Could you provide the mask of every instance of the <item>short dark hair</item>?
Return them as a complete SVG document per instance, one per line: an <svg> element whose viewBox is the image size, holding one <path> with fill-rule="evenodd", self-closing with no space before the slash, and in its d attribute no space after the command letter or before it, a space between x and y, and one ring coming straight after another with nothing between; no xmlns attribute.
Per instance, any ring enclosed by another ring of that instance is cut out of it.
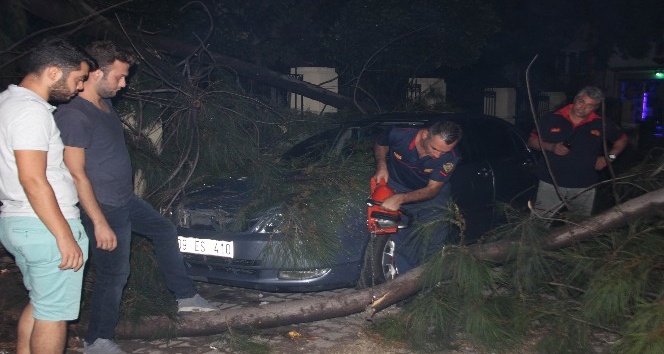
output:
<svg viewBox="0 0 664 354"><path fill-rule="evenodd" d="M604 96L602 90L595 86L586 86L579 91L574 98L575 102L580 96L584 94L594 100L600 101L600 102L604 100Z"/></svg>
<svg viewBox="0 0 664 354"><path fill-rule="evenodd" d="M88 54L95 60L102 71L106 71L108 67L112 65L116 60L131 65L135 64L135 58L133 53L118 47L112 41L94 41L87 45L85 49Z"/></svg>
<svg viewBox="0 0 664 354"><path fill-rule="evenodd" d="M24 69L27 74L39 74L46 68L50 66L54 66L61 69L66 73L80 68L82 62L87 62L91 67L93 64L90 57L85 54L82 50L63 39L49 39L42 42L35 47L28 55L24 65Z"/></svg>
<svg viewBox="0 0 664 354"><path fill-rule="evenodd" d="M462 138L463 134L461 127L457 123L450 121L437 121L430 126L428 130L429 136L432 137L436 135L440 135L442 137L446 144L451 144L458 141Z"/></svg>

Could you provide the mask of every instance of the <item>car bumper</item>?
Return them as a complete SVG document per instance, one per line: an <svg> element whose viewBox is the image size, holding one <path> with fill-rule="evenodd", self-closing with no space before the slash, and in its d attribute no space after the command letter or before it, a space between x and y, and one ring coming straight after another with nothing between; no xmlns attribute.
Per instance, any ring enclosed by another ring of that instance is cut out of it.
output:
<svg viewBox="0 0 664 354"><path fill-rule="evenodd" d="M281 292L305 292L326 290L354 286L360 274L361 255L356 248L349 248L348 253L344 250L336 256L333 262L324 266L312 266L306 270L300 267L296 270L280 269L277 262L261 256L269 242L280 242L281 236L277 234L247 233L223 233L212 231L180 228L179 236L210 239L233 242L234 254L232 258L188 253L183 253L187 271L194 280L266 291Z"/></svg>

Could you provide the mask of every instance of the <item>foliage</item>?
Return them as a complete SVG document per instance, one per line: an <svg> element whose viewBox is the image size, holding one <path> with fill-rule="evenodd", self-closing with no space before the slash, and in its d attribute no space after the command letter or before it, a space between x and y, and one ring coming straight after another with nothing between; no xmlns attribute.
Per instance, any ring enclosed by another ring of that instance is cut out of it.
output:
<svg viewBox="0 0 664 354"><path fill-rule="evenodd" d="M345 161L330 160L321 165L302 167L301 179L293 179L288 167L274 163L282 150L322 120L271 107L269 100L257 95L255 81L238 77L208 56L206 50L215 50L279 70L298 65L323 64L339 68L342 90L352 93L357 84L370 96L383 91L387 102L400 102L406 77L443 72L462 67L479 58L479 69L488 68L508 82L518 82L517 69L536 52L554 53L581 33L588 34L599 54L608 55L616 43L624 52L636 56L643 55L646 41L662 35L655 30L662 13L662 1L650 0L637 7L618 0L600 4L612 17L596 17L597 1L529 2L518 0L503 2L446 0L421 2L348 0L338 2L293 0L248 2L240 1L214 2L214 6L204 8L201 1L166 7L163 1L137 1L128 3L102 19L117 19L120 24L140 24L140 28L130 28L126 40L135 40L140 32L169 33L178 38L206 45L180 61L140 48L140 61L124 100L116 102L127 128L127 140L145 197L165 208L189 185L224 176L255 175L262 185L261 194L246 212L247 216L276 200L287 201L286 216L291 245L286 261L293 265L306 253L338 248L327 235L340 225L329 226L323 219L328 214L343 222L343 213L364 195L370 156L353 156ZM414 343L429 348L448 345L460 331L488 347L500 349L512 346L525 336L527 324L537 323L549 330L538 349L543 352L588 352L588 331L597 329L621 333L616 352L664 352L662 325L662 222L655 218L636 221L629 226L557 253L546 252L537 246L544 229L527 216L496 231L495 237L518 237L522 246L514 250L512 261L497 267L473 258L464 246L449 246L428 264L426 288L408 307L412 310L403 322ZM151 250L143 243L134 244L133 271L123 307L124 316L132 317L173 311L172 298L157 275ZM15 79L16 69L6 63L21 56L18 49L5 50L6 46L49 25L23 11L18 0L2 0L0 35L2 80ZM661 151L610 186L616 203L661 186ZM94 30L54 29L52 34L70 35L76 39L106 35L96 21ZM644 26L615 26L623 20ZM491 38L501 25L503 38ZM99 1L100 10L112 2ZM469 86L468 75L463 75L465 86ZM513 70L495 70L510 65Z"/></svg>
<svg viewBox="0 0 664 354"><path fill-rule="evenodd" d="M150 242L141 237L133 237L131 244L131 256L130 261L131 273L124 291L120 308L120 320L133 325L139 325L147 320L152 316L165 316L173 321L176 321L177 309L175 299L173 295L167 288L161 272L158 271L159 267L156 260L156 256ZM81 322L86 323L90 311L92 290L95 279L96 268L94 262L87 262L85 272L81 310ZM169 335L172 328L163 328L162 331Z"/></svg>
<svg viewBox="0 0 664 354"><path fill-rule="evenodd" d="M343 90L354 97L364 97L362 91L370 92L380 102L402 102L408 77L440 77L446 69L463 67L476 60L491 34L497 30L499 21L488 3L481 1L423 1L414 6L402 0L379 1L351 0L344 3L337 20L325 39L325 48L329 47L340 76L340 84Z"/></svg>
<svg viewBox="0 0 664 354"><path fill-rule="evenodd" d="M660 301L656 302L648 302L644 301L636 305L636 311L633 316L625 325L625 335L616 344L614 353L634 354L638 353L649 354L660 353L664 347L663 322L664 324L664 307L662 303L660 293Z"/></svg>
<svg viewBox="0 0 664 354"><path fill-rule="evenodd" d="M513 250L507 262L497 265L473 257L465 246L448 246L427 263L422 278L424 290L409 303L402 319L412 345L427 350L452 346L461 336L492 351L504 351L518 346L536 330L538 341L536 348L539 353L587 353L593 351L593 334L602 333L620 337L611 348L617 353L654 353L664 351L664 309L662 305L664 290L664 254L663 221L658 217L645 217L628 225L556 252L542 250L538 241L546 231L539 220L523 215L520 219L495 231L490 240L505 237L520 240L520 246ZM632 196L660 187L664 181L661 177L662 155L655 153L614 180L616 196Z"/></svg>
<svg viewBox="0 0 664 354"><path fill-rule="evenodd" d="M234 353L257 354L269 354L271 350L269 345L265 343L260 343L251 339L251 335L254 331L249 331L235 332L230 330L228 332L216 337L215 342L210 345L210 347L217 350L222 353Z"/></svg>
<svg viewBox="0 0 664 354"><path fill-rule="evenodd" d="M268 243L263 257L278 259L284 268L304 268L303 260L311 261L311 255L316 255L315 263L323 265L333 262L333 257L342 248L338 236L339 232L357 220L356 215L363 212L362 206L366 195L366 186L373 170L373 156L369 147L356 147L356 152L346 156L337 156L332 154L314 163L307 163L299 168L295 167L301 163L292 161L273 164L290 170L289 177L283 178L263 179L262 184L258 186L255 202L250 204L250 208L257 211L264 210L269 206L281 204L283 221L279 229L281 242ZM271 193L262 193L266 189L272 189Z"/></svg>
<svg viewBox="0 0 664 354"><path fill-rule="evenodd" d="M174 298L171 292L167 289L161 273L154 270L159 269L154 251L149 241L141 238L134 238L132 241L131 274L124 293L120 311L122 318L130 323L140 323L151 316L165 316L175 321L177 313ZM164 328L164 332L170 329Z"/></svg>

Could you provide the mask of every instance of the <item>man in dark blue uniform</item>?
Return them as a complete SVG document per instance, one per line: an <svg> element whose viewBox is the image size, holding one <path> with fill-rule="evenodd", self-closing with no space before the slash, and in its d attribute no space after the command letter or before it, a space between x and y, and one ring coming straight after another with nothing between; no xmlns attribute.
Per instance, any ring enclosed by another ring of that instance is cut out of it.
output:
<svg viewBox="0 0 664 354"><path fill-rule="evenodd" d="M459 125L450 121L433 123L430 127L421 129L405 128L393 128L384 133L378 140L374 148L376 163L375 181L387 181L388 185L395 191L394 195L384 200L381 207L388 210L401 210L413 217L418 224L428 222L441 216L441 208L446 206L451 190L449 180L461 157L456 145L463 135ZM420 264L423 258L440 248L448 233L448 228L439 228L425 240L416 233L407 230L399 232L393 236L396 246L396 263L400 274Z"/></svg>
<svg viewBox="0 0 664 354"><path fill-rule="evenodd" d="M550 171L543 158L538 165L535 173L540 180L533 212L550 222L550 218L564 206L567 206L569 212L584 216L591 215L596 190L592 186L599 181L599 171L603 169L623 151L627 144L627 136L618 126L608 121L603 123L601 117L595 111L604 99L601 89L590 86L584 88L577 93L572 104L566 106L553 113L546 115L539 120L539 132L534 129L528 141L528 146L545 153L550 165ZM604 138L609 142L609 148L605 157L603 147Z"/></svg>

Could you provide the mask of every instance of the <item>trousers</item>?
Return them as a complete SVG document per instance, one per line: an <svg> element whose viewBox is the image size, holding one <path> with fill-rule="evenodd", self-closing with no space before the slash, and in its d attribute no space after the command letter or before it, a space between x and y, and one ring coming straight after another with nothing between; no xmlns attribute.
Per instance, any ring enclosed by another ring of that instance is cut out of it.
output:
<svg viewBox="0 0 664 354"><path fill-rule="evenodd" d="M547 219L551 218L567 204L569 212L584 216L590 216L592 212L596 191L594 188L573 188L559 187L560 197L557 193L554 185L550 184L546 182L540 181L538 187L534 208L534 212L540 217ZM545 220L548 226L552 220ZM561 200L561 195L565 199L565 203Z"/></svg>
<svg viewBox="0 0 664 354"><path fill-rule="evenodd" d="M92 291L90 320L85 337L85 342L92 343L98 338L114 339L116 326L119 319L121 298L130 273L130 257L132 232L151 241L154 248L158 265L169 290L174 293L177 299L192 297L197 293L192 280L186 273L183 257L179 250L176 229L172 222L161 215L148 203L134 195L124 206L100 205L101 209L117 238L117 248L111 251L97 249L94 234L94 226L88 216L83 213L81 219L90 239L92 261L95 267L95 277Z"/></svg>
<svg viewBox="0 0 664 354"><path fill-rule="evenodd" d="M445 186L433 199L402 205L401 210L409 220L409 227L399 230L396 234L392 235L392 239L395 243L395 264L399 273L403 273L422 264L427 257L442 249L451 231L450 225L445 222L436 222L444 217L448 209L447 204L450 198L450 189ZM397 193L404 193L411 190L391 180L388 185ZM431 226L423 226L430 222Z"/></svg>

